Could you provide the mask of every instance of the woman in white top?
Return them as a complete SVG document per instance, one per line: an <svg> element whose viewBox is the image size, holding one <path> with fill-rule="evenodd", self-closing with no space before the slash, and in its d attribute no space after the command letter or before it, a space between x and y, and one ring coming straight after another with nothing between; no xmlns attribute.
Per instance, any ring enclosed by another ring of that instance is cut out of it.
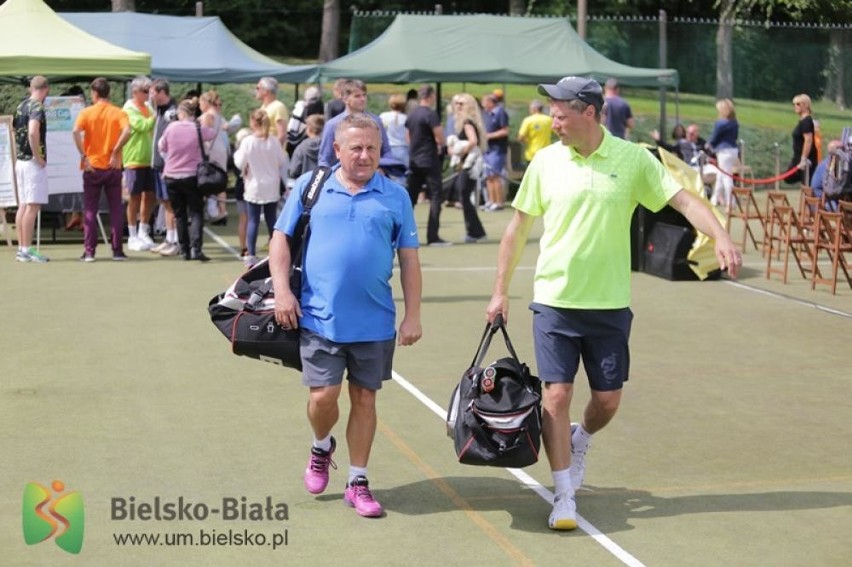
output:
<svg viewBox="0 0 852 567"><path fill-rule="evenodd" d="M248 250L244 260L248 268L257 262L256 246L259 229L260 217L262 211L271 238L277 212L277 204L280 198L281 179L286 179L288 167L288 159L277 137L269 137L269 118L265 111L259 109L253 112L249 120L252 134L243 139L234 155L235 166L241 171L244 181L244 199L246 204L248 219L246 245Z"/></svg>
<svg viewBox="0 0 852 567"><path fill-rule="evenodd" d="M390 146L391 154L394 158L407 168L409 164L409 145L405 125L407 117L404 113L406 101L405 97L401 94L394 94L389 97L388 102L391 110L380 114L380 118L386 130Z"/></svg>

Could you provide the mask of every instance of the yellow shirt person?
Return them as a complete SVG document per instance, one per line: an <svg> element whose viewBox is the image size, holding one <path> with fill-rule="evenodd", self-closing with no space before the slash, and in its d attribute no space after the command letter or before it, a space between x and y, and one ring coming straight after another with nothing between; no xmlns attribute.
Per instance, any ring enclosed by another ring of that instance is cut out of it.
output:
<svg viewBox="0 0 852 567"><path fill-rule="evenodd" d="M542 103L537 100L533 100L529 106L530 114L523 120L518 133L518 140L526 144L524 158L526 162L530 162L537 151L551 144L552 138L551 118L547 115L542 113Z"/></svg>

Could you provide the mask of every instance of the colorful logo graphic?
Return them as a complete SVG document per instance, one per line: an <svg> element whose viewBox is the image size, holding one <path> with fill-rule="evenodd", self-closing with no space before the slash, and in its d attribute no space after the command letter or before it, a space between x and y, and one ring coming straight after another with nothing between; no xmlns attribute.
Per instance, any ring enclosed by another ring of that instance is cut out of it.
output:
<svg viewBox="0 0 852 567"><path fill-rule="evenodd" d="M77 554L81 551L84 533L84 507L81 495L77 491L64 493L66 487L62 481L56 480L51 483L51 488L47 488L36 482L31 482L26 485L23 496L22 518L24 540L29 545L40 543L54 536L56 544L66 552Z"/></svg>

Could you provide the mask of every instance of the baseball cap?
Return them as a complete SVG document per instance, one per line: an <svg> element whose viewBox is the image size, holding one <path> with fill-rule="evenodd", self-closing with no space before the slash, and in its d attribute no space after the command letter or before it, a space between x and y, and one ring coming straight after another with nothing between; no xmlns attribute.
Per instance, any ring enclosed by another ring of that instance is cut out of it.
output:
<svg viewBox="0 0 852 567"><path fill-rule="evenodd" d="M551 99L559 101L568 101L577 99L594 106L597 110L601 109L604 103L603 95L601 87L599 83L593 79L583 77L569 76L561 79L555 84L542 84L538 85L538 90L539 94L550 97Z"/></svg>

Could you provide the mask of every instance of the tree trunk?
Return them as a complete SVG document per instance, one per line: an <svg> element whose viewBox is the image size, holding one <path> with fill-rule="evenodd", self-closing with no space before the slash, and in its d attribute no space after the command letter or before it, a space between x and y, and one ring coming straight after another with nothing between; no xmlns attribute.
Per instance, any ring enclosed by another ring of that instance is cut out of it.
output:
<svg viewBox="0 0 852 567"><path fill-rule="evenodd" d="M733 18L735 10L735 0L725 0L721 7L716 39L717 60L716 65L716 98L733 98L733 48L732 44L733 30Z"/></svg>
<svg viewBox="0 0 852 567"><path fill-rule="evenodd" d="M135 0L112 0L112 12L135 12Z"/></svg>
<svg viewBox="0 0 852 567"><path fill-rule="evenodd" d="M835 103L842 109L846 109L845 78L846 64L843 55L845 50L849 49L849 31L842 29L830 29L830 39L828 65L825 71L826 79L826 88L824 98Z"/></svg>
<svg viewBox="0 0 852 567"><path fill-rule="evenodd" d="M339 0L323 0L323 13L319 62L326 62L337 58L338 54L340 18L340 4Z"/></svg>
<svg viewBox="0 0 852 567"><path fill-rule="evenodd" d="M526 4L525 0L509 0L509 16L523 16L526 12Z"/></svg>

